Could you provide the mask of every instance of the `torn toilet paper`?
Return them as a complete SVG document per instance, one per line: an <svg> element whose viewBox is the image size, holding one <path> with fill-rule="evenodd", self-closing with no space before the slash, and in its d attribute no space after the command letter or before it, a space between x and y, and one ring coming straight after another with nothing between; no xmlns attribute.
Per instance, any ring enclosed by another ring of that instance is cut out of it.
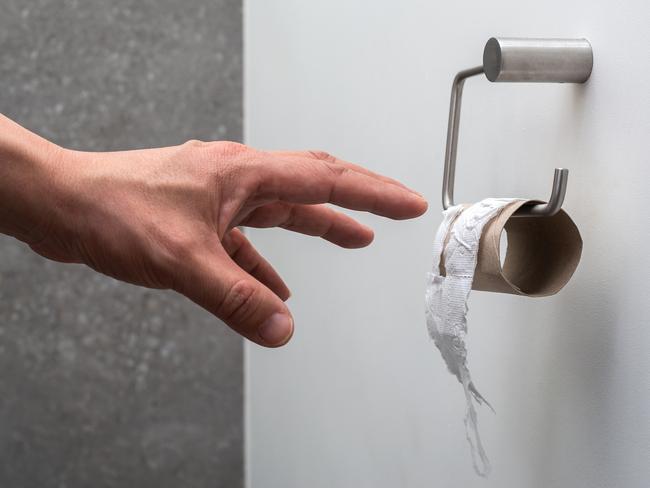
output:
<svg viewBox="0 0 650 488"><path fill-rule="evenodd" d="M427 327L449 370L462 384L466 398L465 426L475 471L482 476L488 476L490 464L479 436L475 403L489 405L473 384L467 364L465 338L467 331L467 300L472 289L531 296L547 296L556 293L568 282L579 262L582 248L582 241L576 226L567 214L561 210L555 216L545 218L529 217L509 218L528 200L489 198L470 206L457 205L443 212L443 220L437 232L434 243L433 270L428 274L426 296L426 311ZM503 266L500 258L499 241L504 228L508 230L508 251Z"/></svg>
<svg viewBox="0 0 650 488"><path fill-rule="evenodd" d="M482 476L489 474L490 465L481 441L477 425L477 415L473 402L487 403L474 386L466 361L467 350L465 345L467 302L471 288L477 261L479 244L483 228L502 208L516 200L508 199L487 199L466 209L461 205L451 207L443 213L443 221L438 230L434 243L434 263L432 272L428 274L426 297L426 316L429 333L441 353L450 372L455 375L464 388L467 405L465 420L466 434L471 450L474 467L477 473ZM440 271L444 262L445 274Z"/></svg>

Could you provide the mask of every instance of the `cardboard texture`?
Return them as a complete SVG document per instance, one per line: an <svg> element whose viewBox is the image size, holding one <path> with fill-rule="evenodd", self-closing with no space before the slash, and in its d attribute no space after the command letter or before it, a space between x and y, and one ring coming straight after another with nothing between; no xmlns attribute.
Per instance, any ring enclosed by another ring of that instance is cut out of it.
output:
<svg viewBox="0 0 650 488"><path fill-rule="evenodd" d="M511 217L520 207L533 201L520 200L507 206L490 222L484 228L479 247L477 265L472 288L476 290L504 293L535 297L541 297L553 295L563 288L572 276L580 260L582 249L582 239L576 226L569 216L562 210L552 217ZM501 235L504 229L507 231L508 244L504 265L501 265L500 246Z"/></svg>

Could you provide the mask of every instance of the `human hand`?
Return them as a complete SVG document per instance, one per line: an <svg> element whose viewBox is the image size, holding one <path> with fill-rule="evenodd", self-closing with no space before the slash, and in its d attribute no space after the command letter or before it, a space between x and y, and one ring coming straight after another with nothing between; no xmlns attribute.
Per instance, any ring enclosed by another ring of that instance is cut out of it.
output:
<svg viewBox="0 0 650 488"><path fill-rule="evenodd" d="M29 245L40 254L56 261L83 263L100 272L126 282L153 288L172 289L186 296L222 320L237 332L254 342L269 347L283 346L293 334L293 319L284 301L290 296L289 290L275 270L255 249L237 226L278 227L323 238L342 247L356 248L368 245L373 239L373 230L323 204L328 203L355 210L367 211L394 219L413 218L425 213L427 205L423 198L395 181L320 152L275 152L259 151L237 143L192 141L175 147L106 153L95 153L60 150L48 173L52 183L46 212L41 212L40 238Z"/></svg>

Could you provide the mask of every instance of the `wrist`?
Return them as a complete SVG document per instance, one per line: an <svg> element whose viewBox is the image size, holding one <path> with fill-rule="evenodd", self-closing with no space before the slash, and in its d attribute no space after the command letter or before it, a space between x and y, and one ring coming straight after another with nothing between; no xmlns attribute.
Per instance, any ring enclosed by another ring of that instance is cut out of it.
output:
<svg viewBox="0 0 650 488"><path fill-rule="evenodd" d="M4 117L0 115L0 232L14 237L29 244L39 242L45 238L53 221L64 186L66 175L63 166L66 150L59 146L42 138Z"/></svg>

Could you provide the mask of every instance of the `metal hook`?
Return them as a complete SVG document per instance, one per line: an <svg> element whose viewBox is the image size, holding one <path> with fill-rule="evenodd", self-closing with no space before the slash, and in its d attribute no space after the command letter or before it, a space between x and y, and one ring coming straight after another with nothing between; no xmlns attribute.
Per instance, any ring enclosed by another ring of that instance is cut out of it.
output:
<svg viewBox="0 0 650 488"><path fill-rule="evenodd" d="M592 70L593 58L591 46L586 39L532 39L510 38L491 38L486 44L483 55L483 65L461 71L455 77L452 84L443 180L442 202L444 210L454 205L454 189L460 114L465 79L484 73L491 82L536 82L583 83L588 80ZM561 208L565 197L568 181L568 169L556 168L551 194L548 203L525 205L514 216L537 216L541 217L555 215Z"/></svg>

